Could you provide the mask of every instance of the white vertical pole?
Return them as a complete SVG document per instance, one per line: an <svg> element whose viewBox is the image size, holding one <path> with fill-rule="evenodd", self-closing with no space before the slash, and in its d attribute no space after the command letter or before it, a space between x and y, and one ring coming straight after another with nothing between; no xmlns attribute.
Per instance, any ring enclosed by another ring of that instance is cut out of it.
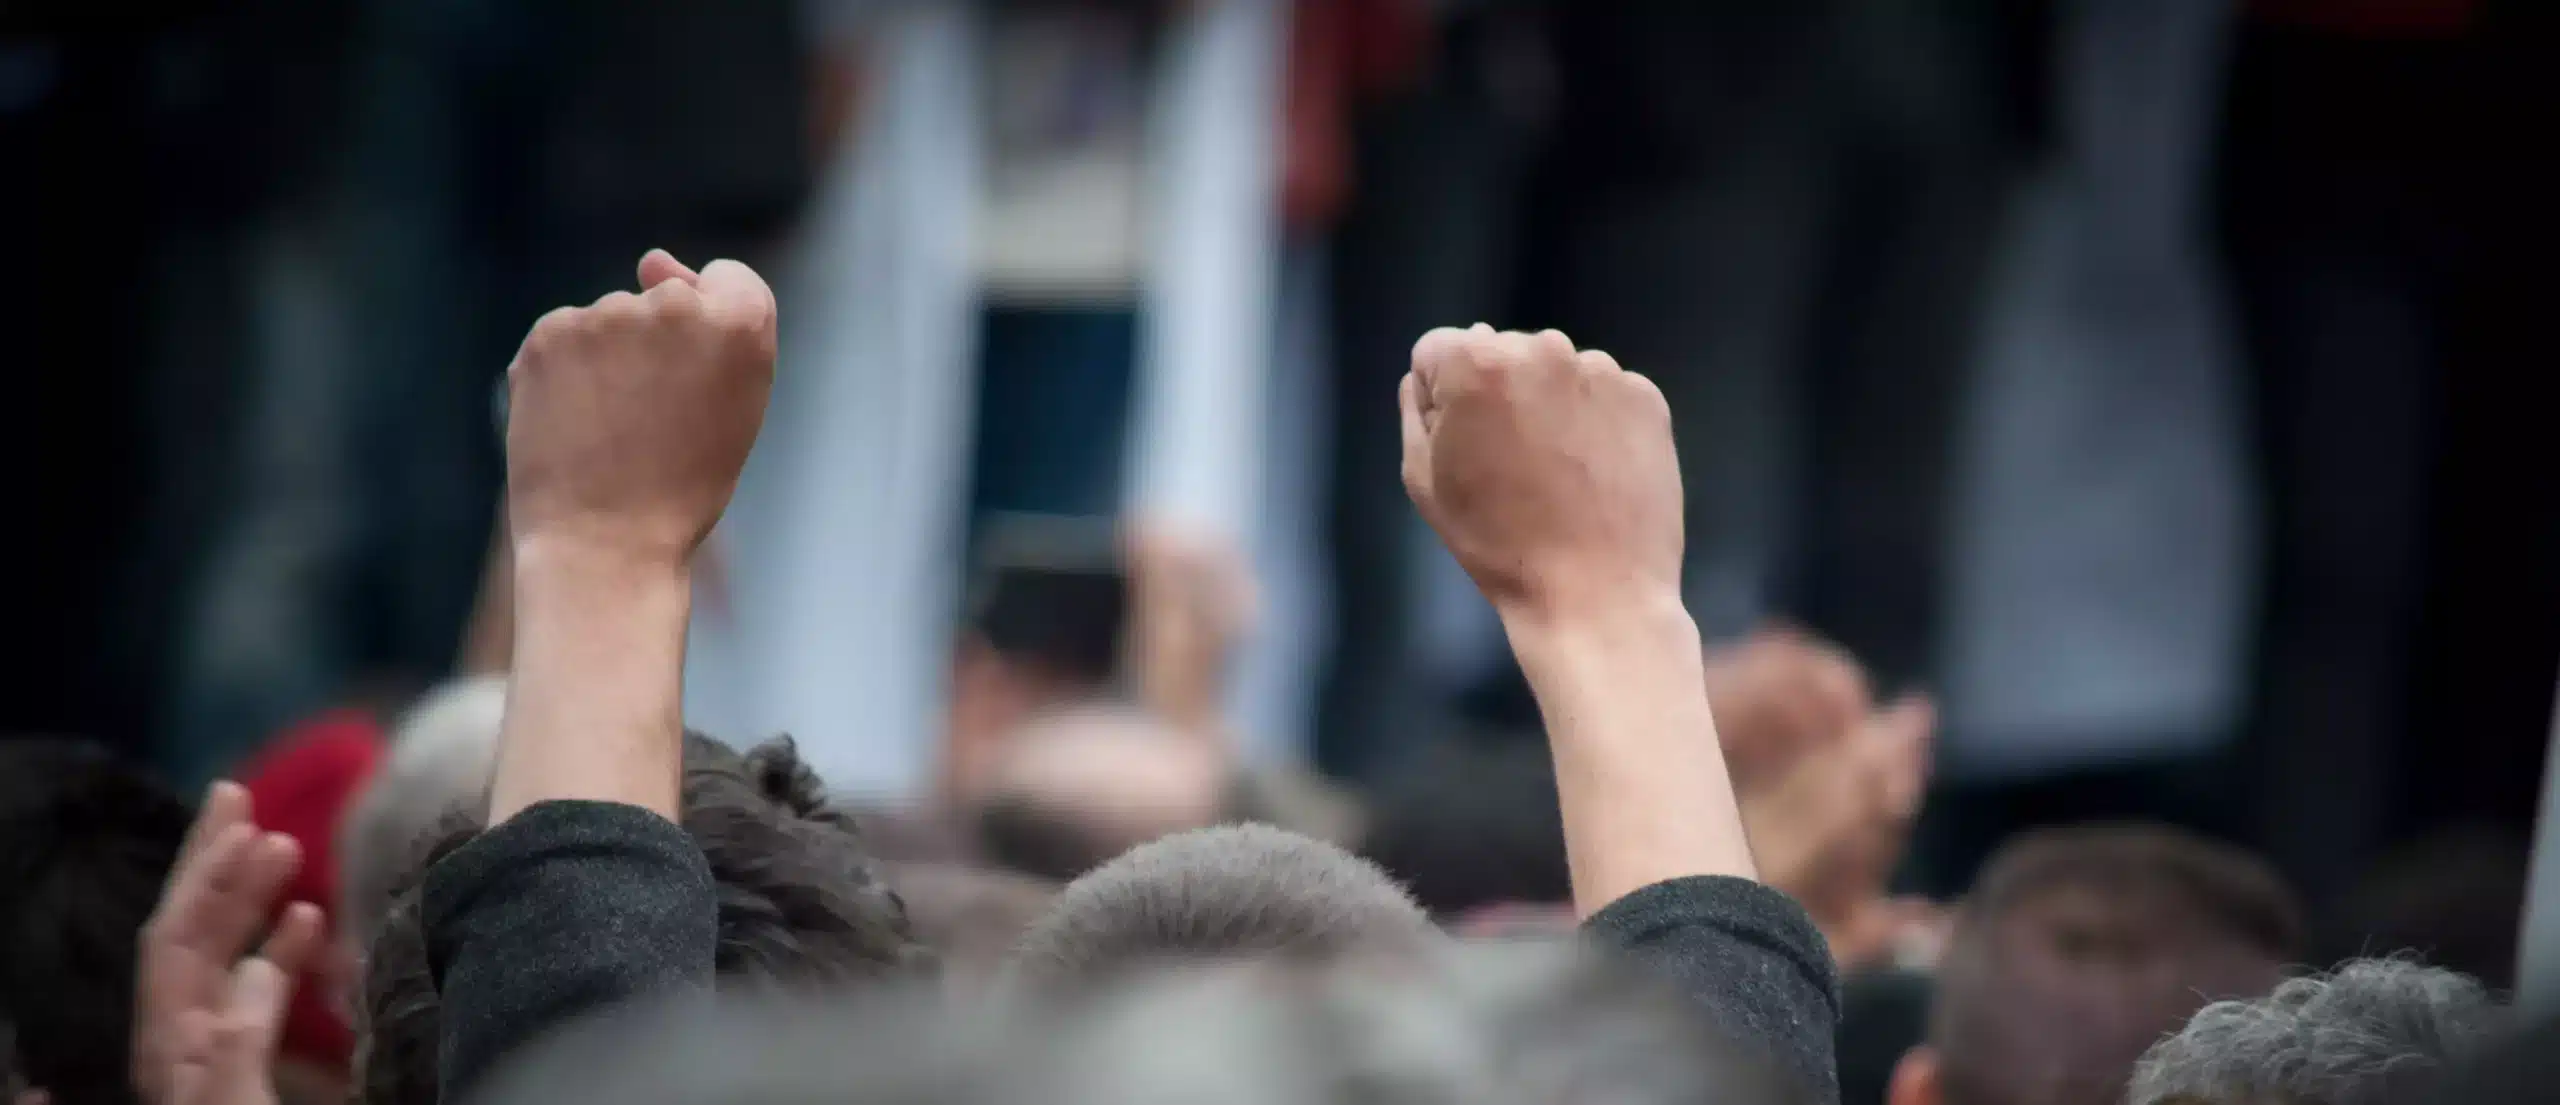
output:
<svg viewBox="0 0 2560 1105"><path fill-rule="evenodd" d="M796 735L809 762L839 790L880 794L909 792L926 781L942 718L949 640L960 583L954 559L974 424L976 278L972 248L979 183L976 16L968 3L899 5L876 23L860 123L829 170L777 285L782 305L782 351L773 409L720 538L731 557L731 611L726 619L698 609L688 678L688 717L722 737L753 740L782 730Z"/></svg>
<svg viewBox="0 0 2560 1105"><path fill-rule="evenodd" d="M1281 119L1280 82L1287 26L1280 0L1215 0L1192 5L1170 26L1149 117L1143 300L1136 392L1133 397L1128 499L1135 513L1239 538L1249 534L1262 490L1262 419L1273 345L1274 303L1279 263L1276 181Z"/></svg>
<svg viewBox="0 0 2560 1105"><path fill-rule="evenodd" d="M1283 0L1206 0L1173 17L1149 101L1141 316L1125 485L1131 515L1233 540L1266 576L1277 564L1264 531L1269 486L1265 467L1281 257L1277 193L1289 7ZM1268 639L1245 643L1247 668L1265 667L1253 653L1274 647ZM1273 736L1249 721L1241 727L1248 735Z"/></svg>

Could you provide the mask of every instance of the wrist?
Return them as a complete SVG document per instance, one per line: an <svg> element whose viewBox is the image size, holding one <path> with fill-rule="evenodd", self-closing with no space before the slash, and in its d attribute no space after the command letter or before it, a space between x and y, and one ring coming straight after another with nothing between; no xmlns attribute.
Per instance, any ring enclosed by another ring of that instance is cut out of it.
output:
<svg viewBox="0 0 2560 1105"><path fill-rule="evenodd" d="M691 603L689 572L680 558L640 555L618 546L555 540L515 542L513 665L491 800L490 825L539 802L558 799L606 801L641 806L673 819L678 813L681 767L683 658Z"/></svg>
<svg viewBox="0 0 2560 1105"><path fill-rule="evenodd" d="M1676 589L1662 588L1567 602L1497 602L1495 610L1516 653L1525 665L1557 652L1624 646L1655 648L1668 641L1685 642L1683 648L1702 649L1695 624Z"/></svg>
<svg viewBox="0 0 2560 1105"><path fill-rule="evenodd" d="M594 596L604 599L633 592L656 593L671 588L690 589L690 558L655 550L571 537L535 537L514 540L510 547L511 590L518 608L557 605L544 600Z"/></svg>
<svg viewBox="0 0 2560 1105"><path fill-rule="evenodd" d="M1554 762L1576 904L1585 917L1644 886L1687 875L1757 876L1705 694L1703 648L1694 623L1671 588L1661 587L1614 601L1576 605L1498 606L1507 634L1540 706Z"/></svg>

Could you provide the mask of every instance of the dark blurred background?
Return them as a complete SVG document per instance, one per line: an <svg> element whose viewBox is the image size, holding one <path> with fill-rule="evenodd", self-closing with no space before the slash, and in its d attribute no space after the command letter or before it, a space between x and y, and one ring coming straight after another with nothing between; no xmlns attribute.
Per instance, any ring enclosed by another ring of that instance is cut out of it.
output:
<svg viewBox="0 0 2560 1105"><path fill-rule="evenodd" d="M742 736L788 728L840 785L889 794L923 787L945 729L985 704L954 630L991 579L1082 570L990 537L1016 515L1169 521L1239 548L1259 599L1220 713L1252 756L1366 781L1444 742L1535 727L1490 617L1418 526L1399 486L1391 396L1412 339L1432 325L1556 326L1657 379L1674 407L1690 499L1691 607L1719 639L1784 618L1841 643L1884 689L1930 688L1942 706L1936 785L1907 877L1953 890L1990 843L2027 824L2115 815L2176 820L2265 848L2318 900L2337 900L2397 848L2520 840L2531 816L2560 655L2560 442L2549 403L2560 92L2551 6L2535 0L1165 0L292 0L143 4L0 2L0 360L12 385L0 731L90 734L200 781L294 721L339 704L392 705L456 669L488 579L501 473L492 399L516 342L540 311L624 287L643 248L748 259L773 276L786 311L777 411L724 531L689 673L696 722ZM1115 636L1112 591L1052 582L1029 589L1042 641Z"/></svg>

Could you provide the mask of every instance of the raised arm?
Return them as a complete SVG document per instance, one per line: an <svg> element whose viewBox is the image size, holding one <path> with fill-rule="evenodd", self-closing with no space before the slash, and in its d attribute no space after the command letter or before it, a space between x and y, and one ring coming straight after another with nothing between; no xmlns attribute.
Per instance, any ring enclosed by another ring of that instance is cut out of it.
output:
<svg viewBox="0 0 2560 1105"><path fill-rule="evenodd" d="M657 251L640 266L644 292L609 294L588 307L554 310L536 324L512 367L507 451L509 530L513 544L514 664L489 815L493 826L544 799L585 799L625 803L674 819L681 767L681 682L696 551L726 507L763 418L771 388L776 338L774 297L745 265L721 260L696 274Z"/></svg>
<svg viewBox="0 0 2560 1105"><path fill-rule="evenodd" d="M1415 502L1498 612L1540 704L1554 755L1577 911L1585 917L1637 889L1690 874L1754 877L1755 871L1706 696L1702 645L1678 593L1683 544L1681 487L1667 407L1655 386L1599 351L1578 351L1562 333L1498 333L1481 326L1469 331L1438 329L1420 339L1402 390L1406 485Z"/></svg>
<svg viewBox="0 0 2560 1105"><path fill-rule="evenodd" d="M1562 333L1502 334L1480 327L1471 331L1438 330L1421 339L1402 389L1405 482L1417 505L1497 610L1540 705L1553 755L1575 902L1587 936L1634 959L1690 996L1702 1014L1745 1048L1795 1072L1822 1101L1837 1097L1831 1032L1837 1016L1833 971L1820 934L1798 904L1759 883L1708 700L1701 644L1677 590L1683 549L1681 488L1667 410L1655 386L1597 351L1578 351Z"/></svg>
<svg viewBox="0 0 2560 1105"><path fill-rule="evenodd" d="M697 274L655 251L639 266L643 293L613 293L587 307L556 310L537 323L510 370L508 501L515 607L513 661L487 830L428 870L419 902L431 971L442 1000L439 1087L443 1100L461 1100L518 1045L606 1006L704 987L713 977L717 938L717 896L705 858L677 824L682 766L682 669L696 552L726 506L762 420L773 375L775 308L769 289L743 264L716 261Z"/></svg>

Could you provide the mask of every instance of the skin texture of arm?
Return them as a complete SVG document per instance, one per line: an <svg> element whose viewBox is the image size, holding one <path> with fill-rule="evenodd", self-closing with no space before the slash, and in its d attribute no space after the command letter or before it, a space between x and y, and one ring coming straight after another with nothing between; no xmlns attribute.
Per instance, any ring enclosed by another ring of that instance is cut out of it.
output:
<svg viewBox="0 0 2560 1105"><path fill-rule="evenodd" d="M1757 878L1704 690L1702 650L1694 624L1676 597L1668 595L1607 609L1568 611L1544 618L1511 613L1504 617L1505 630L1536 694L1554 758L1577 914L1586 917L1638 888L1693 874Z"/></svg>

